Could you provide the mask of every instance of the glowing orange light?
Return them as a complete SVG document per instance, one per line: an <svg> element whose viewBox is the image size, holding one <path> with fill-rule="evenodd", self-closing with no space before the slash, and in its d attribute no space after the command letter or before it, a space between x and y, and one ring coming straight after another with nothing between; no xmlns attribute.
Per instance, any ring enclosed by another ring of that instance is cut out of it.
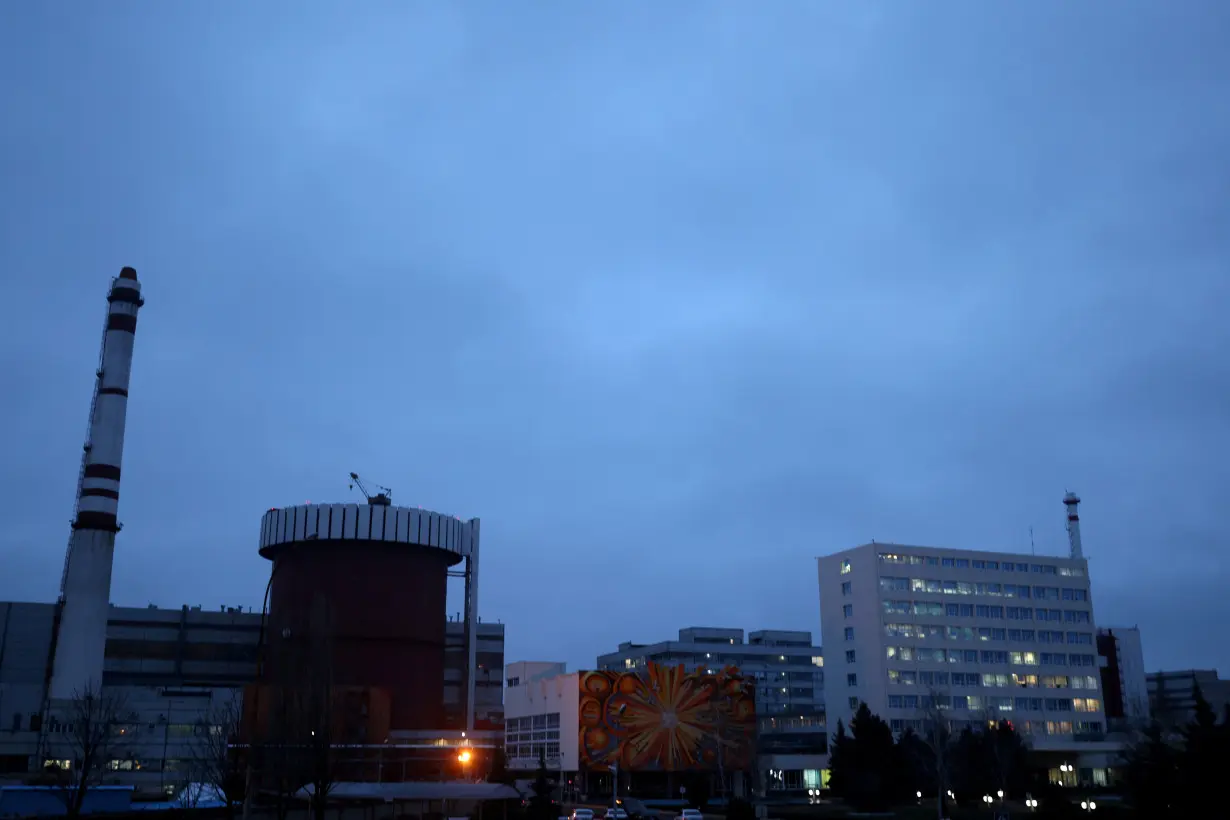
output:
<svg viewBox="0 0 1230 820"><path fill-rule="evenodd" d="M471 759L471 754L469 750L463 750L458 754L457 758L460 763L465 764L469 763Z"/></svg>

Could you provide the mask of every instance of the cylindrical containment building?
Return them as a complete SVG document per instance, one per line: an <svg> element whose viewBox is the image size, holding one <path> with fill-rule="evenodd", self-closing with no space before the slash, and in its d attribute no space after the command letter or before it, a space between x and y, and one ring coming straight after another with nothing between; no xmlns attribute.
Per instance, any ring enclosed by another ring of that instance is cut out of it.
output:
<svg viewBox="0 0 1230 820"><path fill-rule="evenodd" d="M266 652L262 677L269 683L306 683L305 676L327 675L333 685L386 688L390 699L390 728L400 730L435 729L445 724L443 699L447 579L451 568L476 551L477 523L419 509L377 504L308 505L268 510L261 523L260 554L273 562L265 627ZM316 661L305 660L304 646L312 645ZM326 669L318 662L321 654L327 656Z"/></svg>

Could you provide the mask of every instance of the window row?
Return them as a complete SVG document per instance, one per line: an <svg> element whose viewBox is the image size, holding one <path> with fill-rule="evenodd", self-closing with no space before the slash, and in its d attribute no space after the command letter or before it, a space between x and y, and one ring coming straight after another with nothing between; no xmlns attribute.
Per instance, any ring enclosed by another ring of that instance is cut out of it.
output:
<svg viewBox="0 0 1230 820"><path fill-rule="evenodd" d="M989 583L888 576L882 576L878 579L881 592L909 591L933 594L945 594L968 595L1082 602L1088 601L1089 591L1084 588L1045 586L1038 585Z"/></svg>
<svg viewBox="0 0 1230 820"><path fill-rule="evenodd" d="M550 728L558 729L560 725L560 713L549 713L538 715L507 719L505 723L506 734L521 731L544 730Z"/></svg>
<svg viewBox="0 0 1230 820"><path fill-rule="evenodd" d="M1091 624L1091 613L1087 610L1036 609L1026 607L1007 607L991 605L981 605L886 599L881 602L885 614L908 614L929 616L970 617L994 619L1023 620L1077 624ZM852 613L852 605L844 605L843 612L848 618Z"/></svg>
<svg viewBox="0 0 1230 820"><path fill-rule="evenodd" d="M1033 643L1063 643L1063 637L1056 639L1057 632L1041 632L1031 629L1022 629L994 627L959 627L922 624L908 624L888 623L884 627L886 637L899 637L925 640L929 639L961 641L972 640L997 642L1001 641ZM1074 643L1090 643L1079 639Z"/></svg>
<svg viewBox="0 0 1230 820"><path fill-rule="evenodd" d="M558 742L544 744L540 743L529 744L525 743L506 746L505 754L510 759L537 759L544 755L548 760L560 758L560 746Z"/></svg>
<svg viewBox="0 0 1230 820"><path fill-rule="evenodd" d="M1020 562L948 557L910 555L893 553L878 553L879 563L947 567L957 569L993 570L1009 572L1031 572L1044 575L1053 575L1073 577L1083 577L1085 573L1082 567L1059 567L1055 565ZM848 571L843 563L843 574Z"/></svg>
<svg viewBox="0 0 1230 820"><path fill-rule="evenodd" d="M1092 698L1047 698L1002 696L888 695L888 708L916 709L937 707L943 709L951 709L975 711L993 710L1001 712L1015 711L1096 713L1101 711L1100 701Z"/></svg>
<svg viewBox="0 0 1230 820"><path fill-rule="evenodd" d="M1022 721L1012 723L1021 734L1037 736L1048 735L1101 734L1103 730L1103 724L1099 721L1079 721L1075 723L1068 721ZM923 721L919 719L890 719L890 727L893 732L899 733L909 729L918 732L922 730ZM952 720L951 724L954 732L958 732L965 728L977 729L987 724L986 720Z"/></svg>
<svg viewBox="0 0 1230 820"><path fill-rule="evenodd" d="M1054 688L1067 688L1096 691L1098 687L1098 680L1096 676L1082 675L1044 675L1013 673L951 673L952 686L963 687L977 687ZM901 670L899 674L904 675L907 670ZM894 679L890 671L890 683Z"/></svg>
<svg viewBox="0 0 1230 820"><path fill-rule="evenodd" d="M535 741L560 740L560 729L524 732L517 732L511 731L506 728L506 743L530 742Z"/></svg>
<svg viewBox="0 0 1230 820"><path fill-rule="evenodd" d="M964 650L906 646L887 646L885 650L887 659L908 662L931 663L973 663L1035 666L1042 665L1081 667L1095 667L1097 663L1096 654L1073 654L1021 651L986 650L968 649Z"/></svg>

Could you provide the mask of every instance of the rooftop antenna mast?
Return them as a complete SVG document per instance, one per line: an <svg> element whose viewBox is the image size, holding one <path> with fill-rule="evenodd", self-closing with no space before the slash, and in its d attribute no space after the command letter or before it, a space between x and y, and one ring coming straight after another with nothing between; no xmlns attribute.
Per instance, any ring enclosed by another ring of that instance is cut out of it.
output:
<svg viewBox="0 0 1230 820"><path fill-rule="evenodd" d="M390 506L391 500L392 490L388 488L374 483L371 485L377 492L374 493L369 490L367 485L362 481L357 473L351 471L349 488L353 490L357 487L360 492L364 495L369 505L376 506Z"/></svg>
<svg viewBox="0 0 1230 820"><path fill-rule="evenodd" d="M1031 549L1031 554L1036 556L1036 550L1034 536L1034 529L1032 525L1029 528L1030 543Z"/></svg>

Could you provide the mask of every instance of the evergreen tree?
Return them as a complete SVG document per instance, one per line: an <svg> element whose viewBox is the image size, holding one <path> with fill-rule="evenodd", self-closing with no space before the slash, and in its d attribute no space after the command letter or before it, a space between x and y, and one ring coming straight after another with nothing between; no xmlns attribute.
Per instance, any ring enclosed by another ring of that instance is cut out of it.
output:
<svg viewBox="0 0 1230 820"><path fill-rule="evenodd" d="M1131 801L1140 815L1158 820L1179 816L1177 806L1173 805L1179 795L1180 779L1179 763L1181 750L1175 748L1168 740L1167 732L1160 722L1154 721L1124 752L1124 781Z"/></svg>
<svg viewBox="0 0 1230 820"><path fill-rule="evenodd" d="M558 811L552 800L553 788L546 763L545 750L540 752L540 757L535 779L532 785L533 794L529 801L526 814L527 820L558 820Z"/></svg>
<svg viewBox="0 0 1230 820"><path fill-rule="evenodd" d="M1230 763L1230 727L1224 722L1219 724L1215 713L1197 686L1194 690L1194 718L1182 731L1183 747L1178 756L1178 767L1180 776L1179 791L1180 801L1187 813L1194 817L1222 801L1221 794L1225 791L1220 781Z"/></svg>
<svg viewBox="0 0 1230 820"><path fill-rule="evenodd" d="M906 729L897 741L895 749L895 764L898 771L898 782L900 786L895 797L899 800L907 800L920 791L932 792L934 779L934 755L926 743L911 729Z"/></svg>
<svg viewBox="0 0 1230 820"><path fill-rule="evenodd" d="M1028 749L1020 735L1009 721L1001 721L993 727L983 731L983 745L989 760L989 767L993 788L989 793L1004 791L1006 796L1019 797L1024 793L1028 770Z"/></svg>
<svg viewBox="0 0 1230 820"><path fill-rule="evenodd" d="M856 809L862 811L877 811L889 808L901 791L896 751L891 730L886 722L870 712L866 704L862 702L851 721L849 736L839 721L837 734L834 738L830 755L831 789Z"/></svg>
<svg viewBox="0 0 1230 820"><path fill-rule="evenodd" d="M830 773L829 788L833 795L843 799L847 799L847 786L849 779L847 772L850 755L850 740L843 721L839 718L836 731L829 741L829 767Z"/></svg>

